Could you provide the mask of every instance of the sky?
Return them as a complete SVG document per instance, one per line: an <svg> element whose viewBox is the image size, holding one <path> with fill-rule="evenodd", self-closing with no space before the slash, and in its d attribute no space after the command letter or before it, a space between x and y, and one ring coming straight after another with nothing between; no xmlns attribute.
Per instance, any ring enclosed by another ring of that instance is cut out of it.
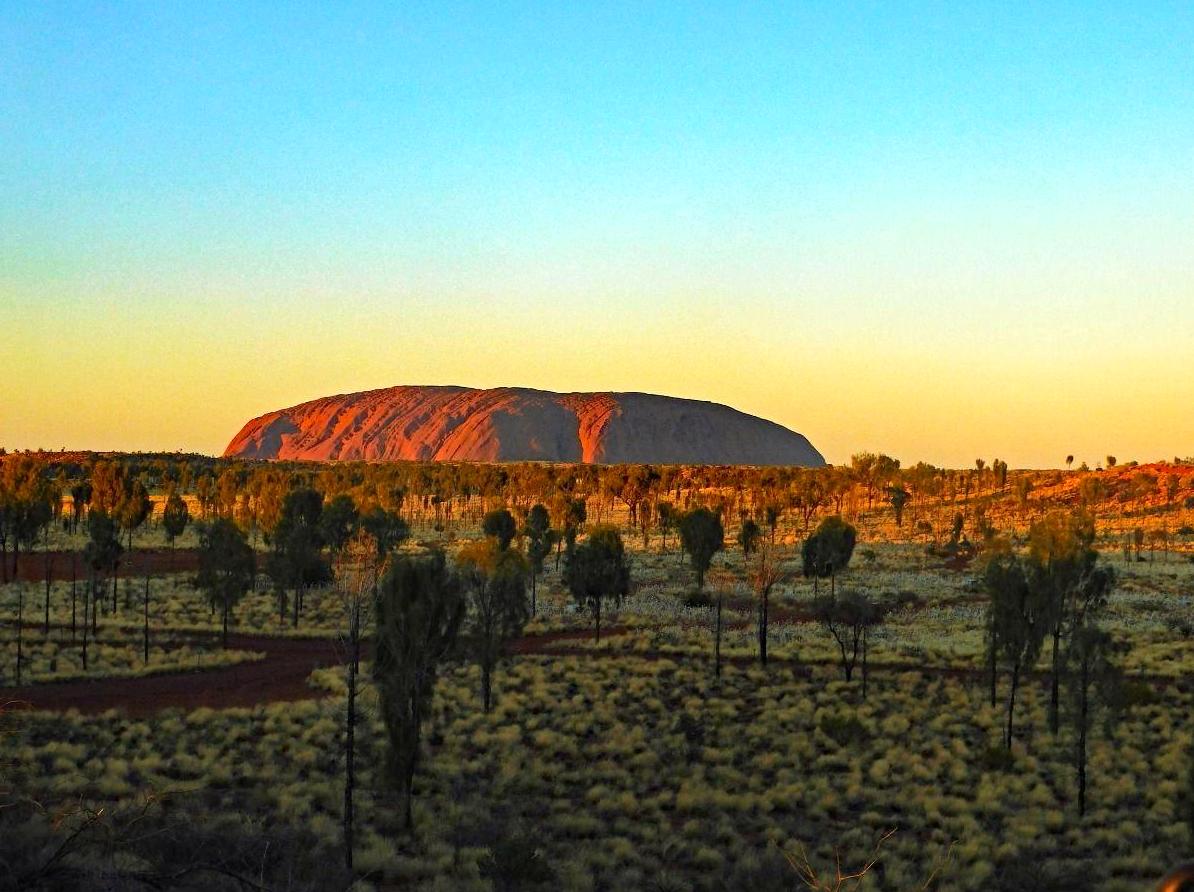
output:
<svg viewBox="0 0 1194 892"><path fill-rule="evenodd" d="M1144 461L1194 453L1194 5L1183 3L483 3L0 3L0 446L220 452L249 417L320 396L406 383L653 392L722 402L800 430L834 463L865 450L958 467L999 456L1015 467L1061 466L1067 453L1095 464L1108 454Z"/></svg>

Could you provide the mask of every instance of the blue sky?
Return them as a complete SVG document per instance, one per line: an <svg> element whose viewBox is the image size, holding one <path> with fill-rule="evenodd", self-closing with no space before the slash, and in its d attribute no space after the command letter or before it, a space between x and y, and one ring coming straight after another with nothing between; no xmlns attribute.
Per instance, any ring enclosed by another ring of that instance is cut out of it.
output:
<svg viewBox="0 0 1194 892"><path fill-rule="evenodd" d="M993 453L1027 464L1057 464L1067 452L1120 452L1143 459L1194 451L1188 359L1194 340L1194 12L1191 4L335 4L0 4L0 300L11 412L0 424L5 445L220 449L247 416L329 392L405 383L519 384L557 389L638 389L720 400L795 427L837 461L862 448L955 464ZM60 420L63 401L86 406L72 425Z"/></svg>

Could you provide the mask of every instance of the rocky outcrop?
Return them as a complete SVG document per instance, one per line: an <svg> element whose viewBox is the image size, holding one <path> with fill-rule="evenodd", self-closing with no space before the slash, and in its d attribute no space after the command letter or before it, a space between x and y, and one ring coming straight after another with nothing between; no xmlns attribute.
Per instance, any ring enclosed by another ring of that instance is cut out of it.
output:
<svg viewBox="0 0 1194 892"><path fill-rule="evenodd" d="M804 436L777 424L719 404L640 393L558 393L522 388L476 389L452 386L401 386L352 394L327 397L262 415L248 423L225 449L225 456L265 459L320 460L353 460L536 461L608 463L789 465L822 466L825 460Z"/></svg>

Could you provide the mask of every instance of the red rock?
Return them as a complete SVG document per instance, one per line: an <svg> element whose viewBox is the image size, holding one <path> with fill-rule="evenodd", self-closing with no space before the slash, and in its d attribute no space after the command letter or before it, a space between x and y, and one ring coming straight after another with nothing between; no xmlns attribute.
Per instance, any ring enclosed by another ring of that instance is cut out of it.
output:
<svg viewBox="0 0 1194 892"><path fill-rule="evenodd" d="M327 397L263 415L249 422L225 449L225 456L267 459L322 460L393 460L558 461L562 462L787 465L820 466L826 462L803 436L777 424L719 404L639 393L556 393L523 388L474 389L454 386L401 386L352 394Z"/></svg>

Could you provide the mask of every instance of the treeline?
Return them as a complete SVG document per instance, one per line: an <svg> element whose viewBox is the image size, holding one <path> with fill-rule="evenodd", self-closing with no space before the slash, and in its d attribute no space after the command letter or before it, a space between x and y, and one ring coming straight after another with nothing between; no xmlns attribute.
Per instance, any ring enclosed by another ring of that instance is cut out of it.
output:
<svg viewBox="0 0 1194 892"><path fill-rule="evenodd" d="M644 539L672 534L677 514L702 505L715 511L728 523L751 519L773 537L785 521L805 534L819 517L840 515L856 521L864 515L935 543L946 538L960 514L972 537L985 539L1008 514L1031 520L1064 503L1035 491L1062 481L1064 472L1009 472L1007 462L976 460L974 469L943 469L921 462L908 469L884 454L859 453L847 465L815 469L725 466L493 464L421 462L323 464L137 455L59 460L52 455L24 453L0 459L0 559L0 582L48 523L59 520L75 532L89 510L99 509L117 525L130 548L133 536L155 512L160 517L175 494L197 506L198 518L227 517L256 541L271 536L281 518L285 495L300 486L314 489L328 499L349 495L362 512L380 508L400 515L414 527L443 530L478 523L486 510L507 506L521 522L534 504L544 504L555 528L564 529L574 502L584 501L589 517L596 523L620 521L628 531ZM1187 491L1194 479L1141 470L1109 480L1095 473L1071 472L1082 477L1071 499L1089 508L1151 499L1164 509L1194 501Z"/></svg>

